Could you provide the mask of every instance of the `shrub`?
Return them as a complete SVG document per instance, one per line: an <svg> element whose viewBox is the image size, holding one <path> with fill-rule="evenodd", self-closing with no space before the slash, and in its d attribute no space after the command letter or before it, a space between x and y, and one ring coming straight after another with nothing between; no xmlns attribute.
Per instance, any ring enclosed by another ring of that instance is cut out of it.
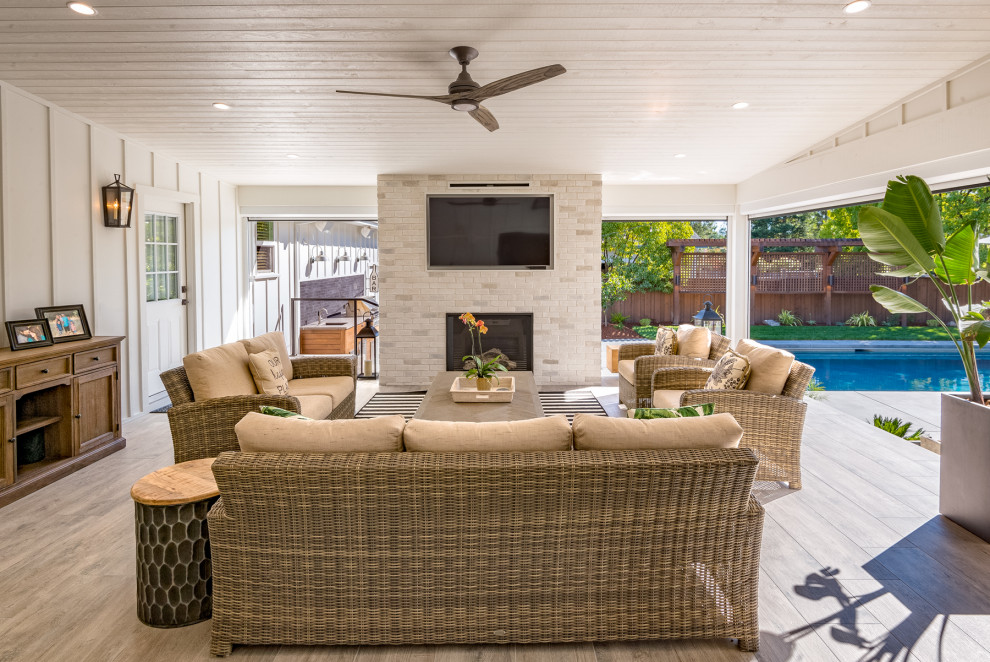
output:
<svg viewBox="0 0 990 662"><path fill-rule="evenodd" d="M909 441L918 440L925 432L923 428L918 428L909 435L908 432L913 422L902 422L898 417L884 417L880 415L874 415L873 420L873 425L878 428Z"/></svg>
<svg viewBox="0 0 990 662"><path fill-rule="evenodd" d="M630 317L619 312L614 312L610 317L610 321L614 326L620 327L624 325L629 318Z"/></svg>
<svg viewBox="0 0 990 662"><path fill-rule="evenodd" d="M941 326L937 320L933 319L930 319L926 320L926 327L936 328L940 326Z"/></svg>
<svg viewBox="0 0 990 662"><path fill-rule="evenodd" d="M817 400L824 400L828 397L825 394L826 389L823 383L818 379L813 376L807 387L806 392L809 398Z"/></svg>
<svg viewBox="0 0 990 662"><path fill-rule="evenodd" d="M845 321L846 325L856 327L873 327L877 326L875 318L866 311L852 315Z"/></svg>
<svg viewBox="0 0 990 662"><path fill-rule="evenodd" d="M807 320L806 322L805 320L805 325L809 326L813 326L817 325L817 322L814 320Z"/></svg>
<svg viewBox="0 0 990 662"><path fill-rule="evenodd" d="M639 326L651 326L653 321L649 318L643 318L639 320Z"/></svg>
<svg viewBox="0 0 990 662"><path fill-rule="evenodd" d="M803 320L791 311L784 309L778 315L777 320L784 326L799 326L803 325Z"/></svg>
<svg viewBox="0 0 990 662"><path fill-rule="evenodd" d="M648 325L633 326L633 331L644 338L651 340L655 340L658 329L658 326Z"/></svg>

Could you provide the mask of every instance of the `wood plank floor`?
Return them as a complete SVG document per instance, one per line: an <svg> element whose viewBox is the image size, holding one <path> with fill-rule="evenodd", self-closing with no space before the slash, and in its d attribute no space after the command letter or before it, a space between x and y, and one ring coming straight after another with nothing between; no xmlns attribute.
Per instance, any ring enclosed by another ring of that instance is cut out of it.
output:
<svg viewBox="0 0 990 662"><path fill-rule="evenodd" d="M757 655L742 653L728 641L647 642L528 646L364 647L356 648L236 647L234 659L273 661L519 662L734 661L990 661L990 546L937 515L938 457L846 415L823 402L810 401L805 440L804 489L795 493L774 484L758 483L757 491L767 510L760 579L761 650ZM126 422L127 449L0 510L0 661L160 661L208 660L209 622L167 631L143 626L136 618L133 508L128 493L131 484L146 473L172 462L166 416L149 415Z"/></svg>

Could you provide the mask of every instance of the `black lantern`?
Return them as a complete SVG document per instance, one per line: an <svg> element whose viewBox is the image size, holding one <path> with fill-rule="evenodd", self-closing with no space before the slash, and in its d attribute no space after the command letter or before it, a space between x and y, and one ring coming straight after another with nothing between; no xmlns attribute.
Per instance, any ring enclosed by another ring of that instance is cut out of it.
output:
<svg viewBox="0 0 990 662"><path fill-rule="evenodd" d="M695 326L703 327L707 327L714 333L722 335L722 327L724 320L716 311L712 309L712 304L709 300L704 303L704 308L693 317L693 322Z"/></svg>
<svg viewBox="0 0 990 662"><path fill-rule="evenodd" d="M134 197L134 189L123 184L120 180L120 174L115 174L115 182L102 188L104 223L106 227L117 228L130 228Z"/></svg>
<svg viewBox="0 0 990 662"><path fill-rule="evenodd" d="M362 371L357 375L358 379L378 379L377 362L377 340L379 333L373 324L373 314L369 312L364 315L364 326L358 330L355 337L358 343L359 357L359 367Z"/></svg>

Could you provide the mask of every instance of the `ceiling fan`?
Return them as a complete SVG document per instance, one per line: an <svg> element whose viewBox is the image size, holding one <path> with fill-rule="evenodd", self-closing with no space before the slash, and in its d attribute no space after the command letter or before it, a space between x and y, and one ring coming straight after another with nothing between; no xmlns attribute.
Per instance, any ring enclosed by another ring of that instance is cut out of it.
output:
<svg viewBox="0 0 990 662"><path fill-rule="evenodd" d="M448 94L439 96L396 94L340 90L335 90L340 93L419 99L435 101L448 105L454 110L466 112L489 131L495 131L500 127L491 112L481 105L482 101L534 84L565 73L566 69L558 64L542 67L510 76L482 86L473 80L467 70L468 64L480 54L476 49L468 46L458 46L451 49L448 54L462 66L462 70L455 81L448 86Z"/></svg>

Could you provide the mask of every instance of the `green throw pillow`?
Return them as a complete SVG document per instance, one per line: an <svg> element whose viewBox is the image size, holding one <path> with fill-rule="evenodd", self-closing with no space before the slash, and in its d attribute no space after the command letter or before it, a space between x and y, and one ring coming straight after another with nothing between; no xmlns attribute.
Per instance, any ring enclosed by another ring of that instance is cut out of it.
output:
<svg viewBox="0 0 990 662"><path fill-rule="evenodd" d="M710 415L714 413L714 402L690 406L684 406L677 408L636 408L635 413L635 419L652 419L705 416Z"/></svg>
<svg viewBox="0 0 990 662"><path fill-rule="evenodd" d="M295 412L272 406L261 406L260 410L262 414L280 417L297 419L302 420L313 420Z"/></svg>

